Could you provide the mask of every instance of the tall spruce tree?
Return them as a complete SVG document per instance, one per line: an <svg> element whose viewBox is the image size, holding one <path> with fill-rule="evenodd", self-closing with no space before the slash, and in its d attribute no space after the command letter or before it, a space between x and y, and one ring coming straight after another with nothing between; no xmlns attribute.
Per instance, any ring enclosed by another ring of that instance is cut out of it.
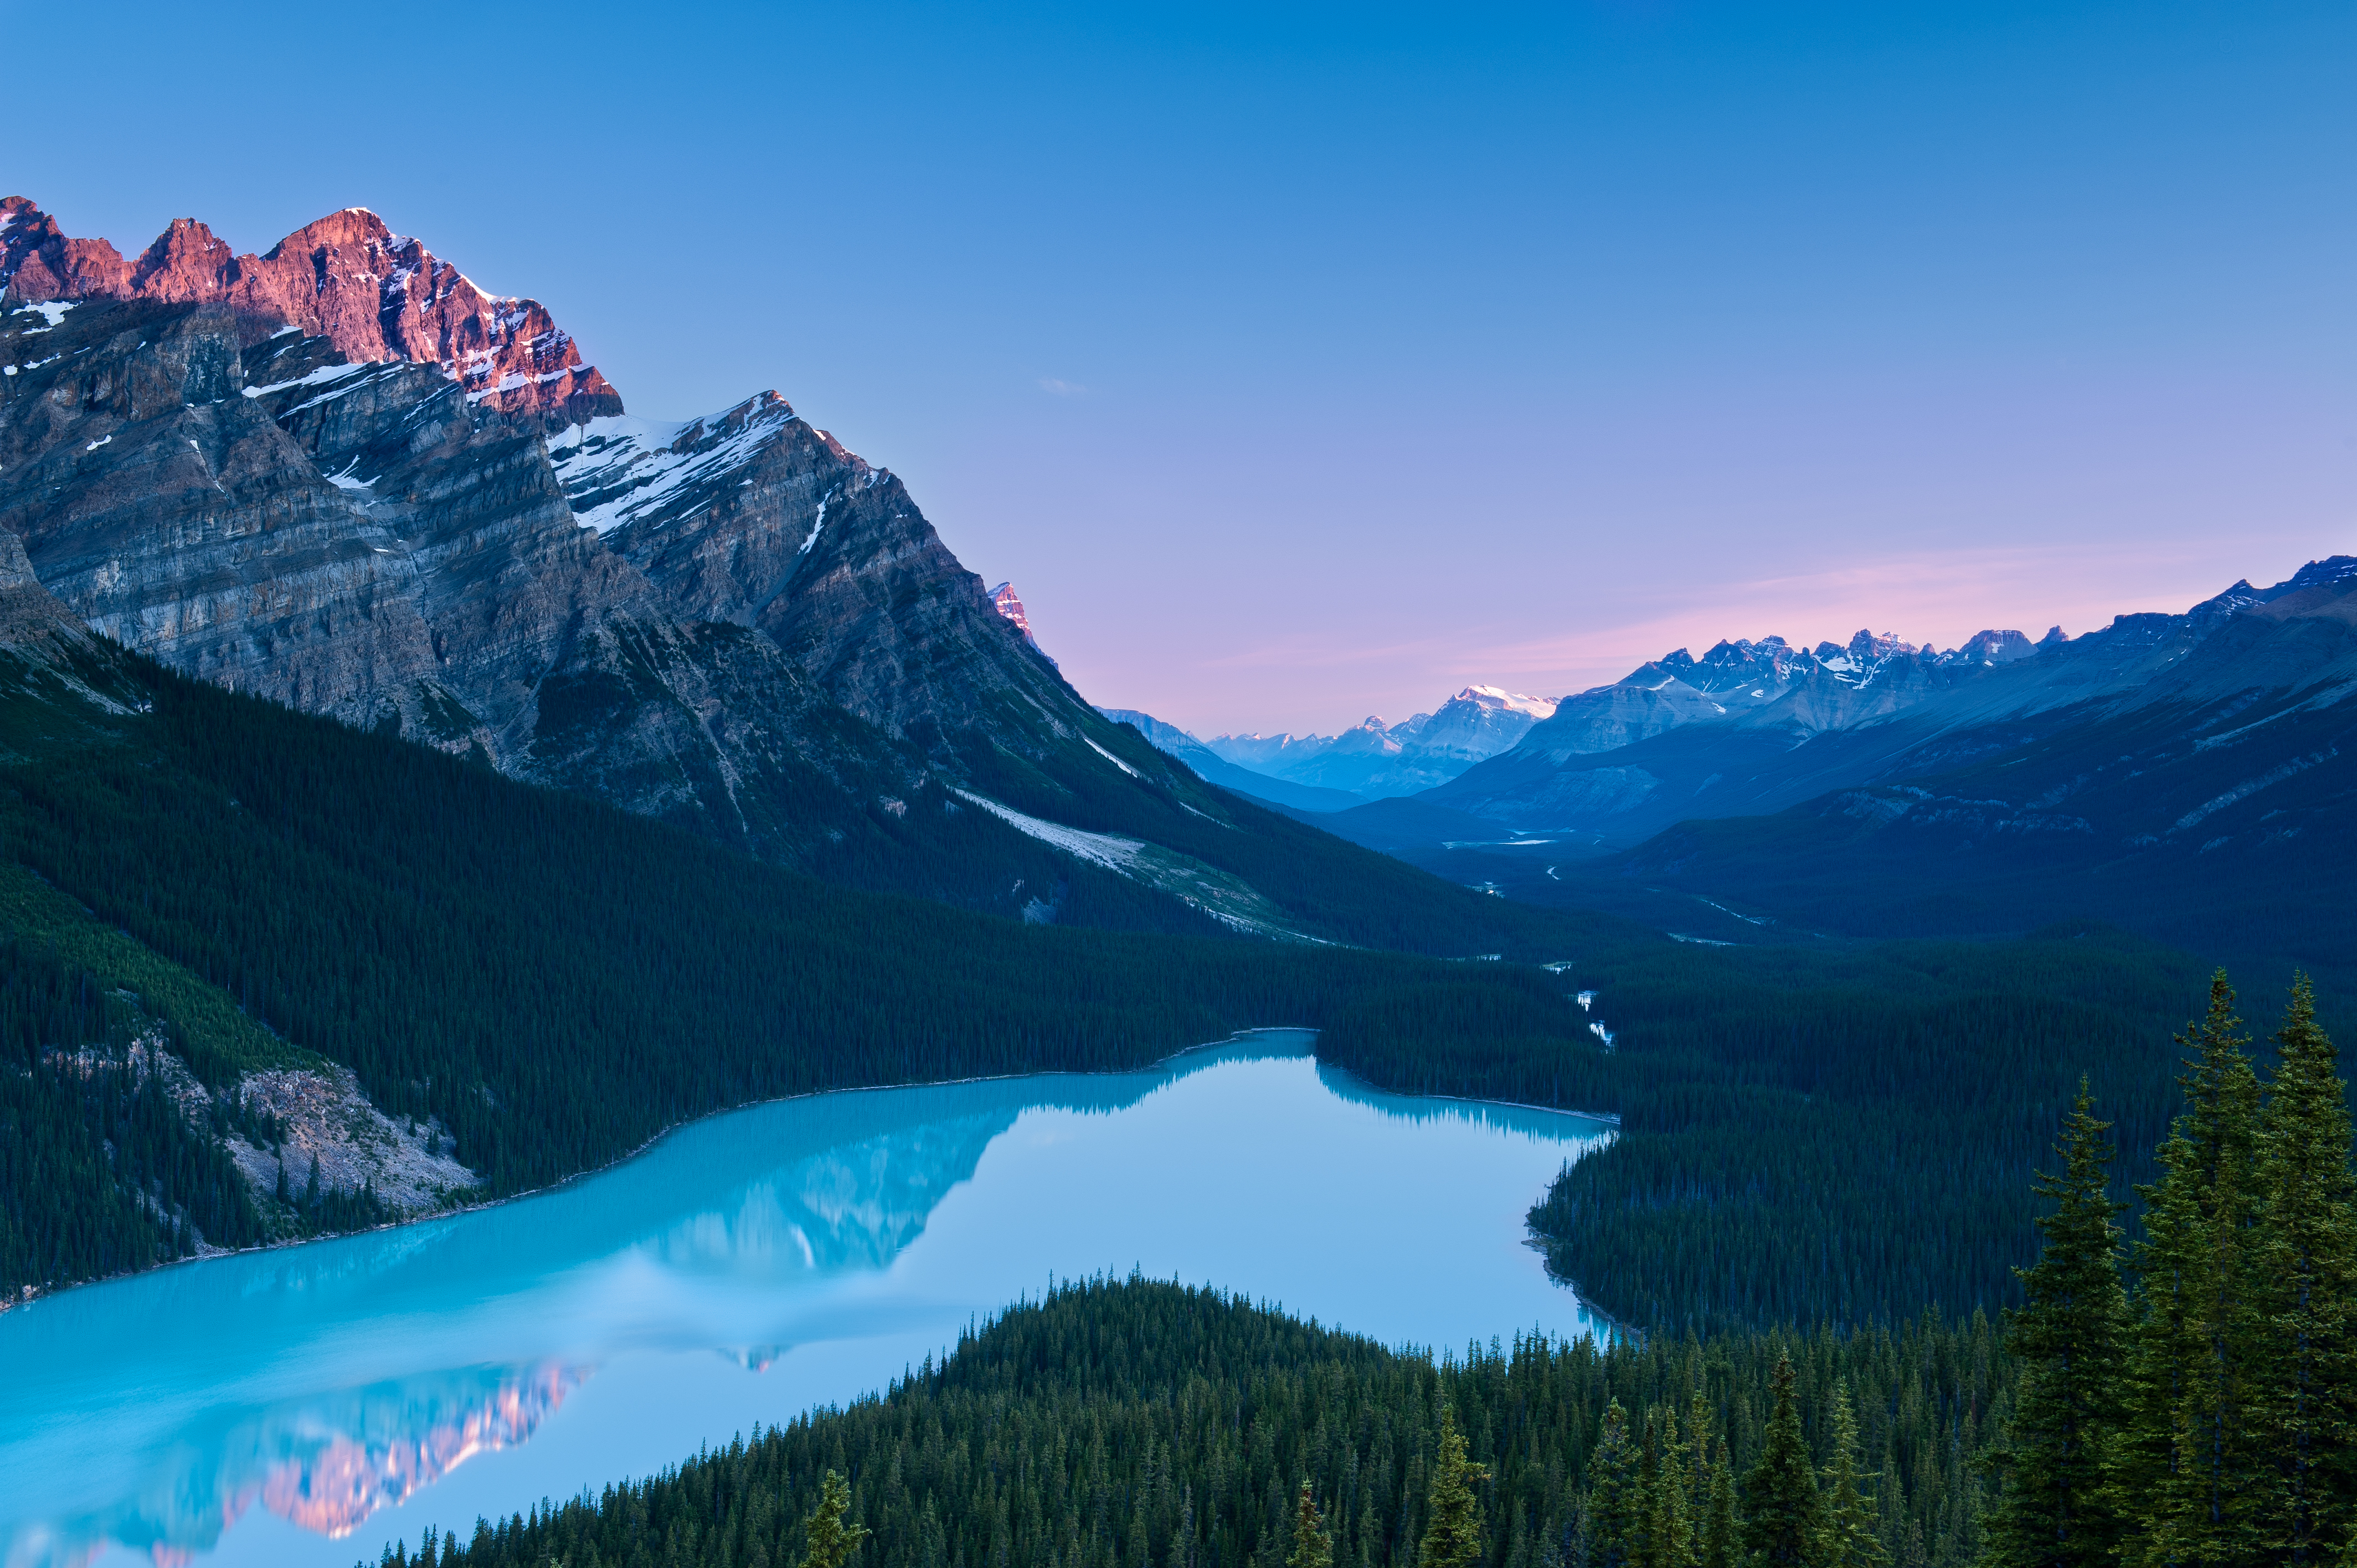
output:
<svg viewBox="0 0 2357 1568"><path fill-rule="evenodd" d="M1726 1439L1722 1436L1716 1444L1709 1472L1708 1498L1701 1531L1699 1559L1701 1568L1737 1568L1742 1550L1737 1514L1733 1466Z"/></svg>
<svg viewBox="0 0 2357 1568"><path fill-rule="evenodd" d="M2207 1015L2178 1040L2193 1056L2181 1078L2185 1104L2158 1152L2162 1179L2139 1190L2146 1201L2146 1239L2136 1253L2139 1311L2131 1339L2128 1412L2114 1467L2116 1506L2129 1519L2121 1554L2131 1568L2251 1568L2266 1560L2266 1526L2276 1514L2275 1484L2260 1420L2268 1386L2262 1364L2270 1348L2257 1156L2260 1085L2247 1058L2232 990L2222 970L2213 978Z"/></svg>
<svg viewBox="0 0 2357 1568"><path fill-rule="evenodd" d="M820 1500L805 1522L806 1548L802 1568L841 1568L869 1533L865 1526L844 1523L850 1501L848 1487L843 1477L831 1468L823 1473Z"/></svg>
<svg viewBox="0 0 2357 1568"><path fill-rule="evenodd" d="M1824 1568L1882 1568L1889 1559L1878 1535L1876 1499L1864 1488L1875 1477L1864 1470L1855 1410L1846 1383L1836 1383L1832 1408L1830 1443L1833 1456L1825 1471L1823 1496L1823 1554Z"/></svg>
<svg viewBox="0 0 2357 1568"><path fill-rule="evenodd" d="M1482 1507L1473 1487L1489 1478L1487 1466L1468 1462L1466 1440L1457 1425L1453 1407L1443 1404L1438 1448L1431 1480L1420 1559L1421 1568L1468 1568L1481 1562L1484 1554Z"/></svg>
<svg viewBox="0 0 2357 1568"><path fill-rule="evenodd" d="M1332 1568L1333 1557L1332 1541L1313 1496L1311 1483L1305 1479L1299 1488L1291 1554L1286 1560L1286 1568Z"/></svg>
<svg viewBox="0 0 2357 1568"><path fill-rule="evenodd" d="M1602 1417L1599 1438L1590 1461L1588 1475L1589 1568L1631 1568L1642 1536L1641 1524L1646 1504L1640 1478L1636 1444L1631 1439L1624 1409L1617 1398L1610 1401Z"/></svg>
<svg viewBox="0 0 2357 1568"><path fill-rule="evenodd" d="M1650 1493L1647 1518L1646 1561L1659 1568L1694 1568L1695 1545L1684 1447L1680 1441L1674 1405L1665 1402L1662 1409L1659 1435L1659 1455L1647 1480Z"/></svg>
<svg viewBox="0 0 2357 1568"><path fill-rule="evenodd" d="M2264 1421L2279 1484L2266 1533L2272 1544L2294 1565L2326 1560L2349 1535L2357 1479L2357 1364L2352 1364L2352 1313L2357 1313L2357 1186L2351 1170L2352 1127L2334 1047L2315 1020L2312 989L2305 974L2296 978L2284 1025L2275 1036L2279 1057L2262 1122L2260 1170L2266 1213L2265 1276L2274 1287L2266 1365L2271 1382Z"/></svg>
<svg viewBox="0 0 2357 1568"><path fill-rule="evenodd" d="M1715 1423L1712 1404L1700 1386L1689 1391L1684 1431L1684 1464L1692 1561L1699 1565L1705 1550L1710 1512L1712 1435Z"/></svg>
<svg viewBox="0 0 2357 1568"><path fill-rule="evenodd" d="M1788 1354L1780 1357L1770 1379L1773 1406L1757 1464L1746 1478L1741 1538L1747 1559L1756 1568L1820 1568L1824 1562L1822 1503L1806 1440L1801 1427L1794 1393L1795 1375Z"/></svg>
<svg viewBox="0 0 2357 1568"><path fill-rule="evenodd" d="M2107 1123L2097 1119L2086 1078L2063 1124L2059 1174L2039 1174L2036 1187L2053 1209L2036 1220L2043 1243L2036 1265L2018 1271L2025 1305L2007 1316L2007 1348L2020 1369L2006 1444L1996 1457L2005 1487L1987 1525L1990 1568L2094 1568L2108 1563L2120 1542L2122 1522L2105 1477L2123 1418L2129 1316L2119 1272L2120 1205L2110 1197L2108 1168L2115 1155Z"/></svg>

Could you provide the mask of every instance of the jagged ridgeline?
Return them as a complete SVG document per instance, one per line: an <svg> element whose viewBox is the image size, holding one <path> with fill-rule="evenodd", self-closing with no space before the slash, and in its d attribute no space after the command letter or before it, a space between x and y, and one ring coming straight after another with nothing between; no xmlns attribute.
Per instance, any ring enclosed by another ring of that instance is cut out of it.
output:
<svg viewBox="0 0 2357 1568"><path fill-rule="evenodd" d="M1512 1568L1663 1562L1727 1568L1747 1559L1745 1527L1772 1524L1742 1486L1772 1446L1778 1361L1790 1357L1801 1463L1837 1477L1845 1455L1861 1494L1844 1520L1905 1568L1960 1568L1975 1560L1992 1483L1976 1462L2008 1412L2012 1374L1986 1318L1953 1325L1928 1316L1889 1331L1621 1343L1495 1342L1437 1362L1201 1290L1135 1281L1061 1286L1041 1304L1017 1307L886 1393L729 1444L659 1476L479 1528L472 1536L387 1553L387 1568L541 1568L549 1562L619 1568L772 1568L804 1561L805 1527L830 1468L850 1480L845 1522L870 1530L853 1560L866 1568L1001 1563L1096 1568L1286 1563L1296 1548L1298 1488L1307 1481L1340 1566L1491 1563ZM1478 1555L1444 1557L1425 1541L1445 1405L1483 1477L1472 1483L1483 1532Z"/></svg>
<svg viewBox="0 0 2357 1568"><path fill-rule="evenodd" d="M194 220L178 221L135 260L104 242L71 238L25 199L0 205L0 529L23 541L30 571L83 622L186 674L483 761L511 777L582 793L830 881L1064 924L1329 940L1449 955L1535 948L1555 928L1217 790L1087 704L952 553L896 476L862 460L770 392L701 419L640 419L535 301L489 296L420 243L356 209L309 224L263 255L239 255Z"/></svg>

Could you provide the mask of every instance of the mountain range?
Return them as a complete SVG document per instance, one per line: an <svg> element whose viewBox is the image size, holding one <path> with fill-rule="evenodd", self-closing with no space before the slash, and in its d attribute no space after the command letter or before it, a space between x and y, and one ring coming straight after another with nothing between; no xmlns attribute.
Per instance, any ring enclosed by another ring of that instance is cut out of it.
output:
<svg viewBox="0 0 2357 1568"><path fill-rule="evenodd" d="M1309 811L1340 811L1370 800L1417 793L1450 780L1475 763L1511 748L1556 709L1554 700L1514 693L1488 685L1463 688L1437 709L1392 725L1374 715L1335 736L1222 735L1206 741L1135 710L1102 709L1108 717L1135 725L1157 748L1186 760L1199 774L1243 793Z"/></svg>
<svg viewBox="0 0 2357 1568"><path fill-rule="evenodd" d="M1308 819L1468 884L1537 902L1618 911L1706 940L2015 932L2080 916L2101 918L2217 956L2262 951L2341 967L2352 923L2331 889L2357 833L2357 557L2335 554L2264 589L2243 581L2179 614L2129 614L2077 639L1988 630L1944 652L1863 630L1847 643L1797 650L1780 638L1721 642L1698 659L1681 650L1564 702L1513 746L1423 793Z"/></svg>
<svg viewBox="0 0 2357 1568"><path fill-rule="evenodd" d="M1135 886L1135 897L1092 918L1168 929L1350 940L1398 926L1398 901L1454 907L1461 896L1207 785L1083 701L1031 639L1010 587L995 596L952 555L896 475L864 461L770 391L683 422L640 417L535 300L489 295L425 245L356 208L309 223L260 255L237 253L199 221L180 219L132 260L106 242L72 238L27 198L0 200L0 531L21 543L31 577L82 625L187 674L472 758L513 778L592 796L829 879L1040 919L1081 918L1061 896L1075 857Z"/></svg>

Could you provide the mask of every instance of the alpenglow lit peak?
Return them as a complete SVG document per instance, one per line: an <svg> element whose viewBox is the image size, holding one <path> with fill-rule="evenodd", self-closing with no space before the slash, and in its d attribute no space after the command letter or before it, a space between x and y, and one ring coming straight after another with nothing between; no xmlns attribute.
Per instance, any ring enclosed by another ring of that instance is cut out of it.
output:
<svg viewBox="0 0 2357 1568"><path fill-rule="evenodd" d="M1023 602L1008 580L998 585L989 592L992 603L1001 615L1013 623L1022 633L1026 642L1036 648L1038 644L1030 628Z"/></svg>

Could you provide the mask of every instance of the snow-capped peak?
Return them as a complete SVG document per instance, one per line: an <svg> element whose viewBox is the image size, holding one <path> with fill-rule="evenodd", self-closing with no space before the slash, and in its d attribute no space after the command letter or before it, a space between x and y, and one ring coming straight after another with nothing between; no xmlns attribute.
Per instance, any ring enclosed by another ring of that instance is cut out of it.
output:
<svg viewBox="0 0 2357 1568"><path fill-rule="evenodd" d="M1550 717L1557 705L1557 700L1512 693L1495 686L1478 685L1463 688L1451 701L1472 703L1488 710L1514 712L1530 715L1534 721Z"/></svg>

